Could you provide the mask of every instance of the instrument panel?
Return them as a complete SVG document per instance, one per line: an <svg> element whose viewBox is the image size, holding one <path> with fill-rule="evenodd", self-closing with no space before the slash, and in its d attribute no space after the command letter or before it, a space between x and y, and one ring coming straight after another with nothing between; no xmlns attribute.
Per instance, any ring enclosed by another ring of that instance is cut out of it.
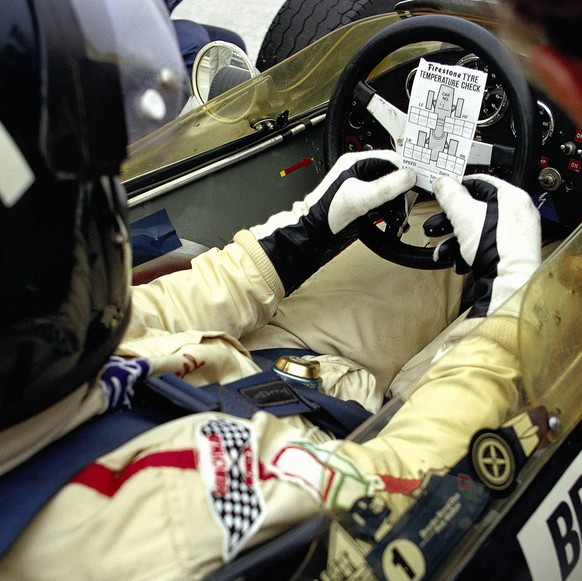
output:
<svg viewBox="0 0 582 581"><path fill-rule="evenodd" d="M576 227L582 219L582 128L576 128L562 110L537 89L532 87L532 92L538 104L539 119L532 119L539 137L539 161L537 174L532 176L527 188L544 218L571 228ZM475 139L504 146L515 147L516 139L512 115L512 106L496 73L477 55L458 49L447 49L422 57L427 60L444 64L464 66L487 72L488 78L482 103ZM395 147L387 131L362 107L355 104L345 124L346 150L356 150ZM418 64L416 59L383 73L369 82L378 93L402 111L407 111L411 89ZM509 177L503 168L490 168L500 177ZM467 173L484 172L483 167L467 167Z"/></svg>

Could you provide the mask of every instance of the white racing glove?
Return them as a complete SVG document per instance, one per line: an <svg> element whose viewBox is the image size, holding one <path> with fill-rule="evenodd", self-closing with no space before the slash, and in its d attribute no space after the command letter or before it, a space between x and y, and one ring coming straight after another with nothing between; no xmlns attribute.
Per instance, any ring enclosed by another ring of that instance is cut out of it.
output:
<svg viewBox="0 0 582 581"><path fill-rule="evenodd" d="M287 295L297 288L323 265L338 254L358 237L358 219L409 190L416 184L416 175L411 169L399 170L400 158L395 151L368 151L342 155L316 189L303 200L295 203L290 211L285 211L272 216L266 223L249 229L266 253L274 266L284 286Z"/></svg>
<svg viewBox="0 0 582 581"><path fill-rule="evenodd" d="M478 317L487 316L501 305L519 288L528 281L541 262L541 235L540 216L529 195L522 190L498 178L479 174L465 179L462 184L447 177L438 178L433 185L435 195L451 224L460 247L461 256L473 271L475 280L474 304L467 317ZM438 258L439 246L434 252Z"/></svg>

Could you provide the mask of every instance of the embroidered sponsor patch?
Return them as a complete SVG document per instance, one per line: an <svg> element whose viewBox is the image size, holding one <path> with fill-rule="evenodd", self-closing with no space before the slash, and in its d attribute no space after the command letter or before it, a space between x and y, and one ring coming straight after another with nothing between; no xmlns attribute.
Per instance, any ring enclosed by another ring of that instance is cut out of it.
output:
<svg viewBox="0 0 582 581"><path fill-rule="evenodd" d="M282 448L272 461L272 466L280 479L292 481L321 501L330 508L345 509L349 508L357 498L371 494L375 490L382 490L382 483L376 475L363 475L351 459L336 451L331 451L306 441L292 443Z"/></svg>
<svg viewBox="0 0 582 581"><path fill-rule="evenodd" d="M207 421L198 427L200 472L206 486L211 511L225 535L225 542L223 548L223 559L228 561L235 557L258 529L266 516L266 508L259 486L258 458L256 440L251 428L241 422L225 418Z"/></svg>
<svg viewBox="0 0 582 581"><path fill-rule="evenodd" d="M264 383L258 386L251 386L240 389L240 393L253 401L258 406L262 408L269 408L267 407L296 403L300 401L293 391L282 381L277 380L270 382Z"/></svg>
<svg viewBox="0 0 582 581"><path fill-rule="evenodd" d="M0 125L0 201L5 207L9 208L18 202L34 181L34 174L20 150L2 123Z"/></svg>
<svg viewBox="0 0 582 581"><path fill-rule="evenodd" d="M421 481L417 479L405 479L394 476L378 474L363 474L352 459L342 454L340 449L333 450L305 441L290 443L284 447L274 456L270 467L280 480L288 480L299 486L330 508L346 510L350 508L357 499L368 496L380 491L392 493L409 494L421 486Z"/></svg>

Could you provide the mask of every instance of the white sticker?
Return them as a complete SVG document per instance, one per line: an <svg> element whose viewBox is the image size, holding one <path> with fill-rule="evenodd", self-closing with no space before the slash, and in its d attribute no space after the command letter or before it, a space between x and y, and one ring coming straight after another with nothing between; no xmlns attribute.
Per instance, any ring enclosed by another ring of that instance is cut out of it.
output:
<svg viewBox="0 0 582 581"><path fill-rule="evenodd" d="M20 150L2 123L0 123L0 200L5 207L9 208L16 204L27 191L34 181L34 174Z"/></svg>
<svg viewBox="0 0 582 581"><path fill-rule="evenodd" d="M582 579L582 451L563 474L551 491L518 533L517 537L533 580L537 581Z"/></svg>
<svg viewBox="0 0 582 581"><path fill-rule="evenodd" d="M449 176L460 181L464 173L476 128L488 73L459 66L452 66L428 62L422 58L413 82L411 93L402 154L402 168L411 167L417 174L417 185L432 192L432 181L442 175Z"/></svg>

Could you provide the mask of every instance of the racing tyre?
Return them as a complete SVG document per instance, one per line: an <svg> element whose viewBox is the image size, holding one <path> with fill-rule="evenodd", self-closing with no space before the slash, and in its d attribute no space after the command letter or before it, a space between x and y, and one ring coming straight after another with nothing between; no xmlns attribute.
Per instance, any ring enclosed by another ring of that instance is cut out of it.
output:
<svg viewBox="0 0 582 581"><path fill-rule="evenodd" d="M258 55L256 65L259 70L263 71L282 61L337 28L360 19L392 11L398 0L285 0L272 22L266 34Z"/></svg>

